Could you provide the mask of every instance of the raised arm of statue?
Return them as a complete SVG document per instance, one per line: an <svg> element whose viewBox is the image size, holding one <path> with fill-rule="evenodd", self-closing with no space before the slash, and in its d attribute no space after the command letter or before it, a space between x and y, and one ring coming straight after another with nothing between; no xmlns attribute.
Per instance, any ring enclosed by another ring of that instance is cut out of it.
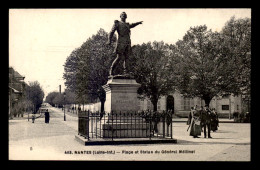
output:
<svg viewBox="0 0 260 170"><path fill-rule="evenodd" d="M143 21L139 21L141 22L138 22L130 24L130 28L134 28L136 26L140 24L142 24Z"/></svg>

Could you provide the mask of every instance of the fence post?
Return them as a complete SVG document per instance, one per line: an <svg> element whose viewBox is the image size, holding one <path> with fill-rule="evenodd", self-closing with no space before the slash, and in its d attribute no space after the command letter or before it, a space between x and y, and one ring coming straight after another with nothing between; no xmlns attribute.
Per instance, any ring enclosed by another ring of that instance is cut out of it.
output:
<svg viewBox="0 0 260 170"><path fill-rule="evenodd" d="M130 110L131 114L130 112L131 118L130 128L131 132L131 138L132 136L132 112Z"/></svg>
<svg viewBox="0 0 260 170"><path fill-rule="evenodd" d="M113 110L112 113L112 131L111 129L112 135L112 142L113 140Z"/></svg>
<svg viewBox="0 0 260 170"><path fill-rule="evenodd" d="M121 123L122 125L121 120L121 115L122 117L121 112L120 110L119 116L120 118L119 117L120 122L119 120L120 126L119 136L121 139L121 134L123 131L121 129Z"/></svg>
<svg viewBox="0 0 260 170"><path fill-rule="evenodd" d="M163 117L162 115L163 121L163 138L165 138L165 119L166 115L164 110L163 113Z"/></svg>
<svg viewBox="0 0 260 170"><path fill-rule="evenodd" d="M129 125L128 118L129 113L128 110L125 114L125 116L124 120L127 121L126 126L127 127L126 130L126 137L130 137L128 135L128 123Z"/></svg>
<svg viewBox="0 0 260 170"><path fill-rule="evenodd" d="M103 130L103 139L105 135L106 137L105 133L106 134L107 129L106 128L106 113L105 111L103 116L104 118L104 123L103 128L104 126Z"/></svg>
<svg viewBox="0 0 260 170"><path fill-rule="evenodd" d="M173 123L172 119L172 115L173 113L171 111L171 140L173 138L172 135L172 129L173 131L172 127L172 123Z"/></svg>
<svg viewBox="0 0 260 170"><path fill-rule="evenodd" d="M80 135L80 124L81 126L80 121L80 117L78 115L78 135Z"/></svg>
<svg viewBox="0 0 260 170"><path fill-rule="evenodd" d="M152 128L151 130L152 126L151 128L152 124L152 118L151 111L149 111L149 134L150 132L149 136L151 141L151 134L152 136L151 132Z"/></svg>
<svg viewBox="0 0 260 170"><path fill-rule="evenodd" d="M86 133L87 131L87 137L89 141L89 111L88 111L86 123L87 128ZM85 112L86 114L86 111Z"/></svg>
<svg viewBox="0 0 260 170"><path fill-rule="evenodd" d="M97 134L98 130L97 129L97 112L96 110L95 115L96 127L96 132L95 130L96 135L96 139L97 138Z"/></svg>
<svg viewBox="0 0 260 170"><path fill-rule="evenodd" d="M100 130L100 135L99 133L101 139L101 132L102 134L101 129L101 118L102 120L101 115L104 113L100 112L99 113L99 118ZM103 116L102 115L102 117L103 117Z"/></svg>
<svg viewBox="0 0 260 170"><path fill-rule="evenodd" d="M116 124L115 129L116 134L115 137L117 137L117 113L116 111L115 116L116 116L115 121Z"/></svg>

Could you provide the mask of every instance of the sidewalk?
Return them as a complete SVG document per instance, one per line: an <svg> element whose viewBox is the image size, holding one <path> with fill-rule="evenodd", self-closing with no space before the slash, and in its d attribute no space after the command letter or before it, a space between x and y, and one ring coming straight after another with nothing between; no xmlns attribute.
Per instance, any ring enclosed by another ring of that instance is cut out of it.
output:
<svg viewBox="0 0 260 170"><path fill-rule="evenodd" d="M219 118L219 123L234 123L234 119L232 118L233 119L223 118ZM183 118L173 117L173 122L187 122L187 119L189 118ZM73 117L78 117L78 114L76 114L75 110L74 113L72 111L68 112L66 109L65 114ZM56 110L60 112L64 112L65 111L60 108L55 108Z"/></svg>
<svg viewBox="0 0 260 170"><path fill-rule="evenodd" d="M75 138L78 126L76 114L72 116L66 113L66 121L63 120L64 113L61 109L55 108L50 108L51 119L49 124L44 123L44 118L40 118L34 123L29 122L26 120L12 120L9 124L9 158L12 160L124 160L128 161L130 160L165 161L169 160L170 161L250 161L250 146L251 142L250 135L250 124L246 123L226 123L220 124L219 130L215 132L212 132L212 139L204 138L201 136L195 139L187 132L186 118L174 118L174 122L184 122L182 123L173 123L173 138L177 139L177 144L139 144L117 145L101 145L85 146L78 142ZM191 151L188 153L180 153L180 151ZM125 151L130 152L134 154L125 154ZM154 152L154 154L149 154L150 150ZM66 152L70 152L73 154L66 154ZM90 152L92 154L86 154ZM156 153L155 151L160 151Z"/></svg>
<svg viewBox="0 0 260 170"><path fill-rule="evenodd" d="M234 123L234 119L223 118L219 118L219 123ZM188 118L173 118L173 122L187 122Z"/></svg>
<svg viewBox="0 0 260 170"><path fill-rule="evenodd" d="M9 121L18 120L23 120L27 119L28 121L28 113L24 113L23 117L13 117L11 120L9 117ZM34 115L35 115L35 119L44 117L44 114L42 113L37 113L35 114ZM32 119L32 115L33 115L32 113L29 113L29 119Z"/></svg>

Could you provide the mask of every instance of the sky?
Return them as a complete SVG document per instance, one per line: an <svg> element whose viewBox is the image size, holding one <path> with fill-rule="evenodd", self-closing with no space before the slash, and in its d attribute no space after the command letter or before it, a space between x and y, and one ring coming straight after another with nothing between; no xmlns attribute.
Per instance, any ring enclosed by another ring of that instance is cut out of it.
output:
<svg viewBox="0 0 260 170"><path fill-rule="evenodd" d="M131 39L132 45L156 41L164 41L165 43L174 44L183 37L190 27L205 25L213 31L220 31L228 20L233 16L237 19L246 17L251 18L251 9L247 8L239 9L232 8L228 9L161 9L120 9L9 9L9 66L12 67L23 76L25 76L25 82L38 81L43 89L46 97L48 93L59 90L60 84L62 93L65 88L63 76L64 66L66 59L74 49L79 47L89 38L96 33L101 28L108 32L110 31L115 20L120 20L120 15L123 11L127 13L127 22L131 23L143 21L143 24L137 26L131 30Z"/></svg>

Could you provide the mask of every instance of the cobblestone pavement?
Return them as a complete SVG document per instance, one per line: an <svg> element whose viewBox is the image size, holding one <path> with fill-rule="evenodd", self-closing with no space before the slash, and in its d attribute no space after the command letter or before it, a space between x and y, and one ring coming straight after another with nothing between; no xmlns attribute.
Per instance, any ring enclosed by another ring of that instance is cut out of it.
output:
<svg viewBox="0 0 260 170"><path fill-rule="evenodd" d="M188 126L183 122L174 122L173 127L173 137L177 139L177 144L152 144L120 145L98 146L84 146L75 140L75 136L77 133L77 117L70 114L66 114L66 121L63 120L64 113L60 109L54 108L49 108L50 114L50 124L44 124L44 118L39 118L35 120L35 124L27 120L9 120L9 159L12 160L146 160L150 161L154 160L158 161L162 160L171 161L250 161L251 144L250 137L250 124L246 123L221 123L218 132L212 132L212 139L204 138L192 138L186 130Z"/></svg>

